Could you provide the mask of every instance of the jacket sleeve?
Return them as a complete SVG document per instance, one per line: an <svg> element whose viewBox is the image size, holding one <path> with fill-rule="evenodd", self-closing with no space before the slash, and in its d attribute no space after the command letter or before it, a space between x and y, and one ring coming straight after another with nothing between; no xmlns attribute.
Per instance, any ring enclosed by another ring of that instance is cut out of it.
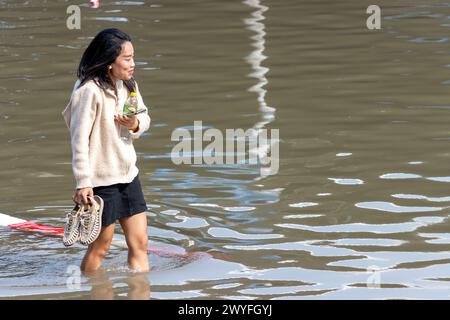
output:
<svg viewBox="0 0 450 320"><path fill-rule="evenodd" d="M76 188L80 188L93 187L91 180L91 170L89 156L90 135L96 115L97 105L97 101L95 91L85 85L77 90L72 98L71 107L70 132L71 132L72 159L72 167L76 183Z"/></svg>
<svg viewBox="0 0 450 320"><path fill-rule="evenodd" d="M138 110L145 109L146 111L135 116L138 118L139 122L139 127L137 132L133 132L132 130L129 130L130 136L131 138L135 139L139 138L142 134L144 132L148 130L150 126L151 120L151 119L148 113L148 109L145 104L139 90L137 83L136 84L136 91L138 99Z"/></svg>

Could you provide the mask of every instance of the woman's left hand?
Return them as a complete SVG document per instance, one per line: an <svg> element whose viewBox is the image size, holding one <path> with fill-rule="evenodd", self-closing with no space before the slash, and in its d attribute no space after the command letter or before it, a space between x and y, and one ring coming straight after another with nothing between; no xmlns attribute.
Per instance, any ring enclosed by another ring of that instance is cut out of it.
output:
<svg viewBox="0 0 450 320"><path fill-rule="evenodd" d="M124 115L116 114L118 115L114 115L114 121L116 121L120 124L126 127L130 130L131 130L135 131L137 128L139 124L139 121L135 115Z"/></svg>

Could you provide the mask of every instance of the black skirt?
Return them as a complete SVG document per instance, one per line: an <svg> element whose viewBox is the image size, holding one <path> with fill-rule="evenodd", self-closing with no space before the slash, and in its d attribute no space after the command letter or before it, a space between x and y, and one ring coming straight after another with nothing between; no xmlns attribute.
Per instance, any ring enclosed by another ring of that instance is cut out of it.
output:
<svg viewBox="0 0 450 320"><path fill-rule="evenodd" d="M114 185L94 187L93 190L94 195L100 196L104 201L104 206L102 218L102 228L116 222L119 218L128 217L146 211L147 207L142 190L138 174L131 183L119 183Z"/></svg>

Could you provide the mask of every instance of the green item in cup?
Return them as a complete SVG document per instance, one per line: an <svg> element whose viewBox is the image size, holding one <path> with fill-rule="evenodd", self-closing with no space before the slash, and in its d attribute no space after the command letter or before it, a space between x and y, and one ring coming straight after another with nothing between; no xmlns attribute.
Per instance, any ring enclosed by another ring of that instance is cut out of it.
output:
<svg viewBox="0 0 450 320"><path fill-rule="evenodd" d="M131 92L130 95L124 105L123 110L123 114L126 115L130 115L135 114L138 108L138 104L137 93L135 92Z"/></svg>

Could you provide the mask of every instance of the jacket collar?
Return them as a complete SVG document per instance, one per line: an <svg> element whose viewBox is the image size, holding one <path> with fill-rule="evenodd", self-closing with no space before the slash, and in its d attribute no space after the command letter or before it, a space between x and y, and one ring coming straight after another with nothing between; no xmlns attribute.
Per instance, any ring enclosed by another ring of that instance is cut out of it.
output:
<svg viewBox="0 0 450 320"><path fill-rule="evenodd" d="M116 86L118 94L120 93L124 85L123 82L123 80L117 80L116 82ZM114 89L108 88L109 89L104 90L115 98L118 98L115 93ZM99 78L95 78L96 80Z"/></svg>

